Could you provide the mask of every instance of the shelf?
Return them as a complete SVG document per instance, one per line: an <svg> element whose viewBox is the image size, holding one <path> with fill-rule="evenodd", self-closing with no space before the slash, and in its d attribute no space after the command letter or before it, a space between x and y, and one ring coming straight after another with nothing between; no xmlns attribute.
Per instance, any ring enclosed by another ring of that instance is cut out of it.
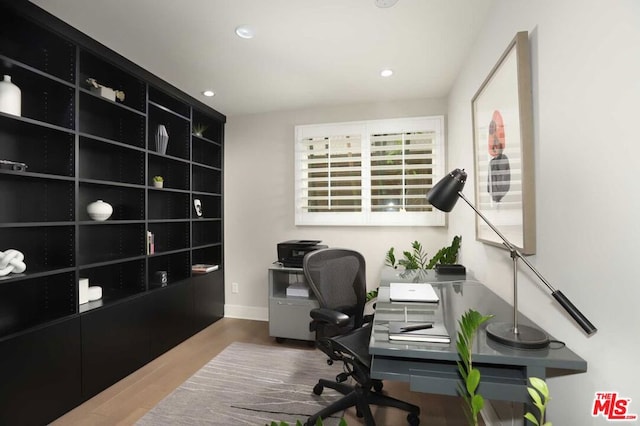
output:
<svg viewBox="0 0 640 426"><path fill-rule="evenodd" d="M153 233L155 245L155 253L160 254L164 252L184 249L188 249L190 246L189 229L189 222L165 222L163 223L149 223L149 231Z"/></svg>
<svg viewBox="0 0 640 426"><path fill-rule="evenodd" d="M157 106L153 104L149 104L149 114L148 127L147 146L150 151L156 151L156 134L160 125L164 125L168 136L168 140L165 154L171 156L189 160L190 154L190 124L189 120Z"/></svg>
<svg viewBox="0 0 640 426"><path fill-rule="evenodd" d="M224 312L223 174L224 115L206 106L27 1L0 0L0 76L6 73L21 90L21 116L0 112L0 159L26 164L26 170L0 169L0 250L17 249L25 255L26 272L0 277L0 339L3 354L11 354L7 363L21 367L3 382L12 398L0 404L0 418L31 424L48 423L219 318ZM102 299L79 305L79 277L102 288ZM113 214L105 221L93 221L86 212L87 205L100 199L113 206ZM34 389L64 397L50 398L34 415L28 409ZM86 80L91 78L104 87L124 92L124 99L110 100L98 94ZM155 151L155 132L160 123L166 127L169 137L166 154ZM217 263L220 269L208 275L192 275L192 263ZM169 288L162 288L155 278L157 271L167 271ZM154 233L155 254L147 255L147 231ZM208 126L202 137L192 135L194 123ZM204 216L196 216L193 202L197 197L204 206ZM164 176L164 188L153 188L153 176ZM56 351L33 352L33 348L58 348Z"/></svg>
<svg viewBox="0 0 640 426"><path fill-rule="evenodd" d="M194 136L192 139L192 161L200 165L220 169L222 165L222 148L220 145L209 142Z"/></svg>
<svg viewBox="0 0 640 426"><path fill-rule="evenodd" d="M192 206L190 198L188 193L173 192L158 190L149 190L148 195L148 220L175 219L189 219Z"/></svg>
<svg viewBox="0 0 640 426"><path fill-rule="evenodd" d="M80 266L138 256L143 256L146 252L146 230L143 223L137 224L126 224L112 223L107 226L81 226L79 230L78 263Z"/></svg>
<svg viewBox="0 0 640 426"><path fill-rule="evenodd" d="M222 189L221 171L203 167L194 164L192 167L192 190L214 194L220 194Z"/></svg>
<svg viewBox="0 0 640 426"><path fill-rule="evenodd" d="M90 86L86 79L93 78L101 85L111 89L124 92L125 96L122 102L118 101L118 105L122 105L142 113L146 112L146 87L145 83L106 60L103 60L84 50L80 51L80 70L79 81L80 87L88 90Z"/></svg>
<svg viewBox="0 0 640 426"><path fill-rule="evenodd" d="M209 141L217 143L221 143L224 137L223 124L218 120L213 118L208 114L204 113L195 107L192 112L192 122L194 130L199 125L205 126L206 128L201 135L194 135L194 137L205 141Z"/></svg>
<svg viewBox="0 0 640 426"><path fill-rule="evenodd" d="M202 264L215 264L219 265L218 271L223 270L222 245L220 244L216 245L212 245L198 248L194 246L194 248L192 251L192 263L195 264L201 263Z"/></svg>
<svg viewBox="0 0 640 426"><path fill-rule="evenodd" d="M74 87L46 77L39 73L35 73L22 67L14 67L9 70L0 70L10 75L12 83L19 87L21 91L21 116L68 129L74 129L75 119L75 92Z"/></svg>
<svg viewBox="0 0 640 426"><path fill-rule="evenodd" d="M6 56L71 83L75 82L75 67L76 53L75 46L66 40L22 17L7 11L4 6L0 6L0 52Z"/></svg>
<svg viewBox="0 0 640 426"><path fill-rule="evenodd" d="M80 132L99 137L119 142L136 147L145 148L145 116L120 107L114 103L85 92L80 92L79 108L80 112Z"/></svg>
<svg viewBox="0 0 640 426"><path fill-rule="evenodd" d="M186 162L155 155L149 155L148 160L148 184L152 187L152 178L158 175L164 177L164 188L168 188L184 190L189 190L190 186L190 181L189 164Z"/></svg>
<svg viewBox="0 0 640 426"><path fill-rule="evenodd" d="M75 266L74 243L75 227L71 224L66 226L20 227L8 228L0 228L0 239L3 251L10 248L20 251L24 256L24 261L27 266L26 273L36 273Z"/></svg>
<svg viewBox="0 0 640 426"><path fill-rule="evenodd" d="M189 251L182 251L163 256L157 256L149 258L148 276L149 286L151 288L157 288L162 286L162 285L154 281L155 273L159 271L163 271L167 272L168 285L170 285L185 280L191 276L191 270L190 255Z"/></svg>
<svg viewBox="0 0 640 426"><path fill-rule="evenodd" d="M222 221L212 222L202 222L194 221L192 225L192 242L193 246L201 246L207 244L214 244L222 241Z"/></svg>
<svg viewBox="0 0 640 426"><path fill-rule="evenodd" d="M202 216L197 216L195 209L192 209L192 217L194 220L213 219L218 219L222 217L222 206L221 197L216 195L194 194L192 198L200 200Z"/></svg>
<svg viewBox="0 0 640 426"><path fill-rule="evenodd" d="M190 120L191 111L191 107L187 104L179 100L172 96L167 94L153 86L149 86L148 91L149 103L181 117L186 120Z"/></svg>
<svg viewBox="0 0 640 426"><path fill-rule="evenodd" d="M105 184L92 184L80 182L79 188L78 205L78 220L83 221L87 221L91 220L87 212L87 206L92 203L98 200L102 200L110 204L113 209L112 215L104 222L98 223L105 223L111 221L131 221L144 220L145 202L145 198L144 189L140 187L117 186Z"/></svg>
<svg viewBox="0 0 640 426"><path fill-rule="evenodd" d="M105 305L113 302L145 291L145 262L143 258L141 259L94 267L85 268L80 271L79 278L89 278L89 286L100 286L102 289L103 297L99 301L89 302L88 306L80 305L80 310L84 312L91 308Z"/></svg>
<svg viewBox="0 0 640 426"><path fill-rule="evenodd" d="M76 310L74 302L68 295L74 295L75 280L73 271L59 274L42 276L28 280L17 281L12 283L3 283L0 287L0 304L2 308L2 321L0 321L0 338L13 333L25 331L33 327L75 314Z"/></svg>
<svg viewBox="0 0 640 426"><path fill-rule="evenodd" d="M3 205L0 211L0 222L10 222L14 223L27 222L61 222L74 220L74 182L36 177L32 175L24 175L17 172L10 174L1 174L0 185L0 196Z"/></svg>
<svg viewBox="0 0 640 426"><path fill-rule="evenodd" d="M79 169L79 178L84 179L90 179L144 185L145 181L144 169L145 163L145 156L143 151L138 151L103 142L95 139L84 137L80 137L79 159L78 163Z"/></svg>
<svg viewBox="0 0 640 426"><path fill-rule="evenodd" d="M27 172L58 175L70 177L74 176L74 134L69 131L62 131L57 129L44 127L0 113L0 159L14 161L27 164Z"/></svg>

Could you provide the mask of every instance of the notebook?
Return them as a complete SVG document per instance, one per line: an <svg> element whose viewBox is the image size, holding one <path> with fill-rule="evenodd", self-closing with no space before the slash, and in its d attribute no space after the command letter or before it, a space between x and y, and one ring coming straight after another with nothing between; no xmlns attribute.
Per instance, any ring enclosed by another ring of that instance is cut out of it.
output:
<svg viewBox="0 0 640 426"><path fill-rule="evenodd" d="M425 283L392 283L390 285L390 300L394 302L412 302L435 303L439 303L439 298L431 284Z"/></svg>
<svg viewBox="0 0 640 426"><path fill-rule="evenodd" d="M444 324L440 322L431 323L431 328L422 329L410 331L404 331L404 328L408 326L415 326L419 323L411 322L389 322L389 340L402 341L410 341L436 343L450 343L451 340L448 332Z"/></svg>

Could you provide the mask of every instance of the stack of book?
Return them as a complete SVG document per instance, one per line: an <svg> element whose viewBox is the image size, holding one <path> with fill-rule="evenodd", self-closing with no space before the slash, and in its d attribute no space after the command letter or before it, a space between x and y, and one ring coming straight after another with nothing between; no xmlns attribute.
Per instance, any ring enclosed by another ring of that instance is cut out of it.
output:
<svg viewBox="0 0 640 426"><path fill-rule="evenodd" d="M449 344L451 340L448 332L444 324L439 322L427 323L405 322L389 322L389 340L404 341L410 341L436 343L445 343Z"/></svg>
<svg viewBox="0 0 640 426"><path fill-rule="evenodd" d="M195 264L193 265L192 266L192 272L201 274L208 273L214 271L218 269L218 265L206 264Z"/></svg>
<svg viewBox="0 0 640 426"><path fill-rule="evenodd" d="M155 238L154 234L151 231L147 231L147 254L150 255L155 254Z"/></svg>
<svg viewBox="0 0 640 426"><path fill-rule="evenodd" d="M298 282L296 283L292 283L287 287L286 292L286 297L309 297L310 293L310 290L307 284L303 282Z"/></svg>

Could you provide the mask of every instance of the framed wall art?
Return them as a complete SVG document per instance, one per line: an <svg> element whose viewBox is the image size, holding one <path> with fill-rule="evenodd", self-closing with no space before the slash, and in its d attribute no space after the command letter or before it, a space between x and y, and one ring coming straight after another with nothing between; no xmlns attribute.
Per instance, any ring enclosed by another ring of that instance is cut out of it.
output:
<svg viewBox="0 0 640 426"><path fill-rule="evenodd" d="M476 207L504 234L506 238L524 254L534 254L536 249L535 232L535 196L533 142L533 125L530 59L528 33L524 31L517 34L472 99L472 113L474 148L475 194ZM476 239L489 244L505 247L502 240L476 215Z"/></svg>

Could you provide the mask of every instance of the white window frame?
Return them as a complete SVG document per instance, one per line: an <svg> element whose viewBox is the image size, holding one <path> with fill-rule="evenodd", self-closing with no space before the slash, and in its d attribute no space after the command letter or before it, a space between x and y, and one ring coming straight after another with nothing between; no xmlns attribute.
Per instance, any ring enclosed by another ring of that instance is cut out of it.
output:
<svg viewBox="0 0 640 426"><path fill-rule="evenodd" d="M393 133L426 131L435 133L434 149L436 153L433 159L433 183L437 182L445 173L444 116L430 116L426 117L418 117L304 125L295 126L295 226L446 226L446 218L444 213L434 208L427 212L409 212L405 211L389 212L371 212L371 188L370 135L385 132ZM352 135L359 134L362 141L361 146L362 212L309 212L303 207L307 191L303 185L305 177L302 141L309 138Z"/></svg>

